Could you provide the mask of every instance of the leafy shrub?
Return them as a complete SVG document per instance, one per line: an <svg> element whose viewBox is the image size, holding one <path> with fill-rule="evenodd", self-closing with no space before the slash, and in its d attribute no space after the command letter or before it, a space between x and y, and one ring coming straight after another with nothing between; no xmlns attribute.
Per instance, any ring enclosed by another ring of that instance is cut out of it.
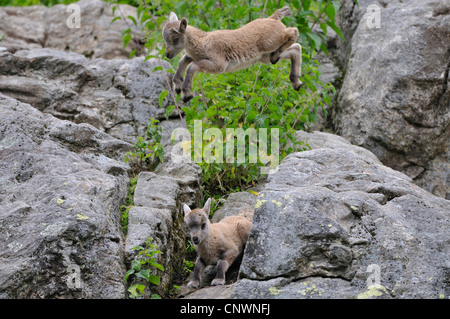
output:
<svg viewBox="0 0 450 319"><path fill-rule="evenodd" d="M160 285L160 277L154 274L155 268L161 271L165 270L163 266L156 262L155 256L162 253L157 246L152 244L153 239L149 237L146 242L145 247L141 246L137 246L131 249L138 251L138 259L133 260L131 269L127 271L124 278L124 282L127 282L129 276L134 276L136 280L143 279L146 284ZM141 283L135 283L129 287L128 292L130 292L129 298L133 298L144 297L146 285ZM154 294L150 297L153 299L160 299L160 295Z"/></svg>

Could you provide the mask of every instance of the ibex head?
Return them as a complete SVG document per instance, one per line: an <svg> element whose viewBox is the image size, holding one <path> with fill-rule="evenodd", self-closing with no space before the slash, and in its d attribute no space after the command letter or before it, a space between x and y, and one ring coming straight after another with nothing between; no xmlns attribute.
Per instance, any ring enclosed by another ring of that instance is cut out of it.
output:
<svg viewBox="0 0 450 319"><path fill-rule="evenodd" d="M169 59L173 58L184 49L185 43L185 33L188 23L185 17L178 21L177 15L173 12L171 12L169 18L169 22L165 26L162 33L166 44L165 56Z"/></svg>
<svg viewBox="0 0 450 319"><path fill-rule="evenodd" d="M185 216L184 220L189 229L191 238L195 245L199 244L207 237L211 230L211 224L208 217L210 212L211 203L211 199L209 198L202 209L196 208L198 209L191 210L185 203L183 207Z"/></svg>

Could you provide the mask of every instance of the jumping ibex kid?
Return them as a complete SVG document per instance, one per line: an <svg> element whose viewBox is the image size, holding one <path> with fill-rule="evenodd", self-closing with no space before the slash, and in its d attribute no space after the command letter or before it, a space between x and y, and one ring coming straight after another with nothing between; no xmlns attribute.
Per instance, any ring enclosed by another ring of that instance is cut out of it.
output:
<svg viewBox="0 0 450 319"><path fill-rule="evenodd" d="M296 43L299 33L297 28L287 27L282 23L281 19L292 14L291 10L287 7L283 7L268 18L257 19L235 30L220 30L209 32L205 32L189 25L185 17L179 20L176 14L171 12L168 22L163 30L163 36L166 43L166 57L172 59L185 48L186 54L181 59L173 81L177 93L181 93L182 100L186 103L193 97L191 90L194 76L196 72L209 73L223 73L235 71L248 67L259 61L266 64L275 64L281 59L291 59L291 66L289 78L294 89L299 90L303 83L299 79L301 73L302 53L300 44ZM185 70L186 75L183 81Z"/></svg>
<svg viewBox="0 0 450 319"><path fill-rule="evenodd" d="M225 282L225 273L239 255L243 252L252 224L249 220L241 216L231 216L224 218L221 222L212 224L209 220L209 216L211 199L208 199L203 208L191 210L185 203L183 207L185 215L184 220L189 229L191 238L198 255L195 265L193 278L188 284L189 287L198 288L200 283L200 278L205 267L209 265L217 265L217 275L210 285L223 285Z"/></svg>

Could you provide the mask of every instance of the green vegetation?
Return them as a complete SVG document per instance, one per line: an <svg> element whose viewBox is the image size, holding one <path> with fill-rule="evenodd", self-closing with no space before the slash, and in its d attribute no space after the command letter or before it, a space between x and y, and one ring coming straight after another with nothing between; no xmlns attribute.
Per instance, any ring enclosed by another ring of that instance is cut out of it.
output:
<svg viewBox="0 0 450 319"><path fill-rule="evenodd" d="M120 212L121 214L120 221L123 233L126 237L128 230L128 214L131 207L134 207L133 201L135 189L138 181L137 175L134 176L134 177L130 179L130 184L128 190L127 196L125 200L125 204L120 207Z"/></svg>
<svg viewBox="0 0 450 319"><path fill-rule="evenodd" d="M161 143L161 127L158 127L159 121L151 117L148 123L146 134L146 137L138 137L133 147L133 151L127 152L125 155L125 163L129 162L131 158L136 157L137 159L137 163L132 163L135 171L139 172L143 169L147 170L151 170L155 168L160 162L163 162L164 151L163 147Z"/></svg>
<svg viewBox="0 0 450 319"><path fill-rule="evenodd" d="M144 296L146 285L151 284L156 285L160 285L160 277L152 273L156 270L164 271L164 267L160 264L156 262L155 256L162 253L157 246L152 244L153 239L149 237L146 242L145 247L139 246L132 248L133 250L138 251L137 259L133 260L131 269L127 271L123 281L126 282L130 276L134 276L137 282L144 280L144 284L138 282L130 286L128 290L130 293L129 297L133 299ZM150 299L161 299L161 297L157 294L152 294Z"/></svg>
<svg viewBox="0 0 450 319"><path fill-rule="evenodd" d="M146 56L164 59L164 42L161 36L162 26L171 11L176 12L179 17L187 16L189 23L206 31L228 28L233 29L260 17L265 17L287 4L295 14L282 20L286 25L298 27L303 48L302 81L304 85L299 92L292 90L288 77L290 61L282 61L274 65L257 65L238 72L217 75L197 74L192 91L202 93L193 98L187 106L179 102L179 97L172 100L167 110L168 115L175 109L182 109L186 116L187 127L193 136L194 120L201 120L203 132L211 128L219 128L222 132L222 136L226 136L226 129L275 128L280 129L280 161L291 152L309 148L296 138L295 131L308 128L317 118L317 112L321 110L326 113L323 105L331 103L331 95L334 91L333 85L320 83L318 68L320 64L314 57L319 50L327 52L326 43L327 26L343 36L335 24L335 16L339 6L339 1L259 1L199 1L150 1L142 2L138 9L139 19L146 29L146 48L158 54ZM248 146L245 163L208 163L204 161L198 163L203 171L203 185L205 198L210 197L218 198L230 192L241 190L251 186L260 178L260 168L264 165L259 159L257 163L248 163ZM134 40L131 30L124 30L124 45ZM172 87L161 93L161 97L175 97ZM213 141L214 137L203 140L203 150ZM170 62L175 70L181 55ZM222 142L225 150L226 137ZM270 149L269 137L267 148Z"/></svg>

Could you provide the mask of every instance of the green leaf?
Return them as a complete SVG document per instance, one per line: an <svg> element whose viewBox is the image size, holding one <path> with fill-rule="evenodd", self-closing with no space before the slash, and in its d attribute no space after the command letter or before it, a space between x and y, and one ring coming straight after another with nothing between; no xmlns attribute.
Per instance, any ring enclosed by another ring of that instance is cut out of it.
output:
<svg viewBox="0 0 450 319"><path fill-rule="evenodd" d="M304 11L300 11L297 16L312 15L315 13L311 10L306 10Z"/></svg>
<svg viewBox="0 0 450 319"><path fill-rule="evenodd" d="M145 270L140 270L136 275L136 277L145 279L148 283L150 280L150 269L143 269Z"/></svg>
<svg viewBox="0 0 450 319"><path fill-rule="evenodd" d="M159 106L161 109L163 101L166 96L167 96L168 92L168 90L165 90L160 93L158 98L159 102Z"/></svg>
<svg viewBox="0 0 450 319"><path fill-rule="evenodd" d="M305 0L303 3L303 8L304 10L308 10L310 8L311 0Z"/></svg>
<svg viewBox="0 0 450 319"><path fill-rule="evenodd" d="M136 27L137 25L137 23L136 18L130 15L126 17L131 20Z"/></svg>
<svg viewBox="0 0 450 319"><path fill-rule="evenodd" d="M122 16L118 16L116 17L111 20L111 24L116 21L122 18L120 17Z"/></svg>
<svg viewBox="0 0 450 319"><path fill-rule="evenodd" d="M159 71L163 70L163 67L162 66L159 66L155 67L152 71L152 72Z"/></svg>
<svg viewBox="0 0 450 319"><path fill-rule="evenodd" d="M334 7L335 6L330 3L326 5L325 9L325 13L331 21L335 22L335 16L336 12Z"/></svg>
<svg viewBox="0 0 450 319"><path fill-rule="evenodd" d="M135 270L133 269L131 269L127 271L124 278L124 282L126 282L129 276L135 272Z"/></svg>
<svg viewBox="0 0 450 319"><path fill-rule="evenodd" d="M159 285L160 283L160 278L158 276L154 275L150 275L150 276L148 281L156 285Z"/></svg>
<svg viewBox="0 0 450 319"><path fill-rule="evenodd" d="M132 59L135 55L137 51L137 49L134 49L130 52L129 59Z"/></svg>
<svg viewBox="0 0 450 319"><path fill-rule="evenodd" d="M162 271L163 271L165 270L163 266L161 264L154 262L156 263L152 263L151 266L152 266Z"/></svg>
<svg viewBox="0 0 450 319"><path fill-rule="evenodd" d="M145 24L145 28L150 30L154 30L156 26L154 22L152 20L148 20Z"/></svg>
<svg viewBox="0 0 450 319"><path fill-rule="evenodd" d="M131 286L130 286L128 290L129 293L130 291L130 298L135 298L140 297L144 294L145 286L140 284L135 284Z"/></svg>
<svg viewBox="0 0 450 319"><path fill-rule="evenodd" d="M123 40L123 49L125 49L128 45L132 38L132 35L129 33L128 33L124 35Z"/></svg>
<svg viewBox="0 0 450 319"><path fill-rule="evenodd" d="M322 44L321 38L317 35L311 32L308 32L307 34L309 38L313 40L315 47L315 48L318 52L320 50L321 42Z"/></svg>
<svg viewBox="0 0 450 319"><path fill-rule="evenodd" d="M168 120L170 115L173 111L175 109L175 105L169 105L166 109L166 119Z"/></svg>
<svg viewBox="0 0 450 319"><path fill-rule="evenodd" d="M336 26L335 23L329 20L325 19L325 21L329 27L330 26L341 38L342 39L345 41L345 38L342 32L339 28L339 27Z"/></svg>

